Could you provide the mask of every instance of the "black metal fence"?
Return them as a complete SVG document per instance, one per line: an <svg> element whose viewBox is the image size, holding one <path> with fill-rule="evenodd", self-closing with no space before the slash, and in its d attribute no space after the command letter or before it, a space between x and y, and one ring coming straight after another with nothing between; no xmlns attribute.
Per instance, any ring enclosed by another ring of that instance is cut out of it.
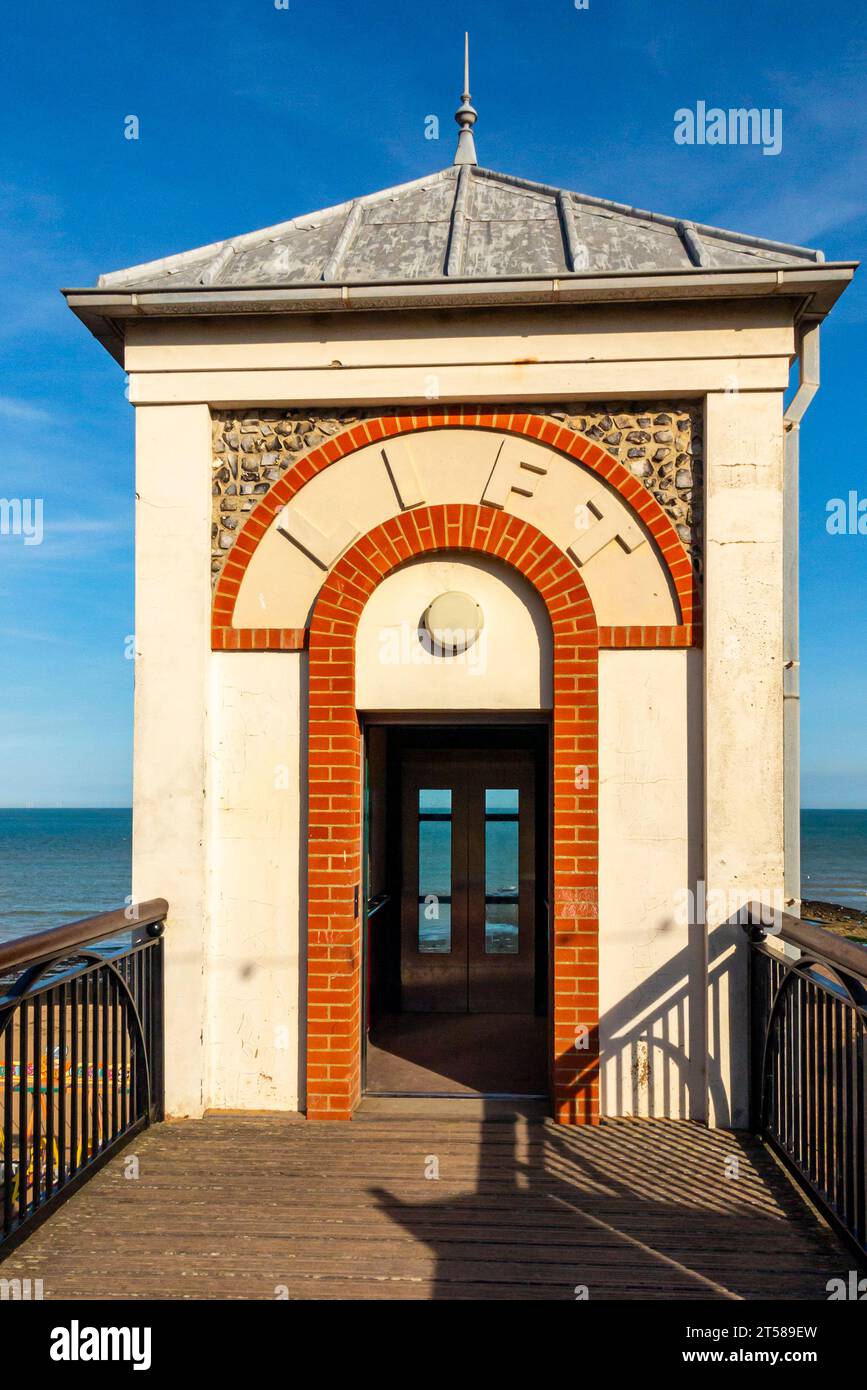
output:
<svg viewBox="0 0 867 1390"><path fill-rule="evenodd" d="M167 902L157 899L0 944L0 1188L2 1192L1 1256L45 1217L135 1133L163 1115L163 934Z"/></svg>
<svg viewBox="0 0 867 1390"><path fill-rule="evenodd" d="M867 949L802 920L783 914L781 931L768 936L764 927L750 925L751 1113L753 1130L773 1148L862 1260L867 1258L867 1162L865 1158L865 1112L867 1108ZM751 916L754 924L761 920L757 909ZM797 947L798 954L780 947Z"/></svg>

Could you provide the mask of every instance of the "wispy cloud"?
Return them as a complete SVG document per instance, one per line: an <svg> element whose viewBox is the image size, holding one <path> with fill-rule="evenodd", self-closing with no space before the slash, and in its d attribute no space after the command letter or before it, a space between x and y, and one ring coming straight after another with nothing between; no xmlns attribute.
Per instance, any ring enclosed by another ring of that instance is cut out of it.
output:
<svg viewBox="0 0 867 1390"><path fill-rule="evenodd" d="M760 196L752 189L752 196L739 198L725 204L719 211L719 225L746 228L782 240L804 245L815 245L817 240L842 231L867 216L867 152L857 150L841 162L834 161L805 186L771 190Z"/></svg>
<svg viewBox="0 0 867 1390"><path fill-rule="evenodd" d="M77 515L54 517L46 505L42 527L42 541L37 544L25 544L23 537L16 535L0 535L0 553L5 574L20 574L25 568L32 574L45 568L53 569L57 564L81 566L81 575L90 563L98 563L101 571L127 571L133 564L133 526L130 514L105 517L89 517Z"/></svg>
<svg viewBox="0 0 867 1390"><path fill-rule="evenodd" d="M46 521L45 528L46 534L53 531L69 536L94 533L107 534L130 533L130 517L92 518L75 516Z"/></svg>
<svg viewBox="0 0 867 1390"><path fill-rule="evenodd" d="M54 223L62 213L62 207L57 197L49 193L42 192L21 183L13 183L9 181L0 181L0 212L7 226L11 220L21 221L35 218L44 223Z"/></svg>
<svg viewBox="0 0 867 1390"><path fill-rule="evenodd" d="M0 637L9 641L19 641L24 640L35 641L41 644L48 643L79 647L80 643L77 640L65 637L56 632L18 627L5 627L0 627Z"/></svg>
<svg viewBox="0 0 867 1390"><path fill-rule="evenodd" d="M754 182L745 197L732 199L721 212L734 225L774 228L773 236L804 244L843 230L867 215L867 151L864 146L864 110L863 75L867 57L867 45L854 43L841 54L835 54L835 71L819 71L807 77L787 71L771 71L765 76L783 113L784 155L791 163L793 176L782 186L769 184L760 196Z"/></svg>
<svg viewBox="0 0 867 1390"><path fill-rule="evenodd" d="M36 423L49 421L52 417L49 411L26 400L18 400L0 395L0 419L5 419L17 422L31 422Z"/></svg>

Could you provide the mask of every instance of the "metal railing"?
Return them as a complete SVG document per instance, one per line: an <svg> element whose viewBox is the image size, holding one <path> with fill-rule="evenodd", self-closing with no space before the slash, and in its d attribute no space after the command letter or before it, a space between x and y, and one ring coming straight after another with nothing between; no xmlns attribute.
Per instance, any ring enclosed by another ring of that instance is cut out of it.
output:
<svg viewBox="0 0 867 1390"><path fill-rule="evenodd" d="M49 1214L140 1129L163 1116L163 934L167 902L156 899L0 944L0 1190L2 1194L0 1257Z"/></svg>
<svg viewBox="0 0 867 1390"><path fill-rule="evenodd" d="M758 924L773 920L768 910L754 905L747 928L750 943L751 1120L753 1131L774 1150L862 1261L867 1257L867 1163L865 1159L865 1112L867 1108L867 949L810 923L779 913L780 932Z"/></svg>

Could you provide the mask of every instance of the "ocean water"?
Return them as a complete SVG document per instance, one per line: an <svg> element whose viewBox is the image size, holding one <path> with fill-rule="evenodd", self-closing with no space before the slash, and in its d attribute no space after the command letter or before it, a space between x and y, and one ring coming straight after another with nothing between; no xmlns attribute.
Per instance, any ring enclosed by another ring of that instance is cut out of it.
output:
<svg viewBox="0 0 867 1390"><path fill-rule="evenodd" d="M801 870L802 896L867 911L867 810L801 810Z"/></svg>
<svg viewBox="0 0 867 1390"><path fill-rule="evenodd" d="M18 936L123 905L131 890L131 811L123 809L85 810L60 809L0 810L0 939ZM867 810L803 810L802 815L802 895L867 910ZM514 887L514 847L503 846L501 874L492 867L488 891L507 892ZM506 942L514 927L502 906L488 926L503 933L504 941L494 950L510 950ZM432 881L445 876L433 871Z"/></svg>
<svg viewBox="0 0 867 1390"><path fill-rule="evenodd" d="M519 890L519 789L487 788L485 792L485 900L484 948L486 955L518 954L520 925L517 899ZM448 954L452 948L452 925L450 895L452 890L452 793L449 789L421 789L419 794L418 889L418 948L421 954Z"/></svg>
<svg viewBox="0 0 867 1390"><path fill-rule="evenodd" d="M127 809L0 809L0 940L23 935L123 905L131 890L131 811Z"/></svg>

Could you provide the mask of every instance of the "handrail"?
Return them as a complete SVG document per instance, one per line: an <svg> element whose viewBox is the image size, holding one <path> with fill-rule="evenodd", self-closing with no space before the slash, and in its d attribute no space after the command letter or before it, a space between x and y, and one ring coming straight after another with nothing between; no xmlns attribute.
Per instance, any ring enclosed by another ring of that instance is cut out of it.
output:
<svg viewBox="0 0 867 1390"><path fill-rule="evenodd" d="M119 932L148 927L163 921L168 913L168 902L161 897L95 915L8 941L0 942L0 975L11 969L37 964L79 946L86 946L115 935Z"/></svg>
<svg viewBox="0 0 867 1390"><path fill-rule="evenodd" d="M750 1116L753 1132L769 1147L810 1195L859 1260L867 1269L867 970L867 950L792 914L774 913L752 902L742 924L749 937ZM773 940L797 948L797 954L772 949Z"/></svg>
<svg viewBox="0 0 867 1390"><path fill-rule="evenodd" d="M756 903L749 903L747 924L753 940L760 940L768 935L794 945L825 962L859 978L867 987L867 948L789 913L778 912L774 915L771 909ZM770 920L782 923L779 931L768 932L766 924Z"/></svg>
<svg viewBox="0 0 867 1390"><path fill-rule="evenodd" d="M0 944L0 1259L144 1127L163 1118L164 1037L163 1032L163 932L169 904L158 897ZM98 951L95 944L125 934L117 949Z"/></svg>

